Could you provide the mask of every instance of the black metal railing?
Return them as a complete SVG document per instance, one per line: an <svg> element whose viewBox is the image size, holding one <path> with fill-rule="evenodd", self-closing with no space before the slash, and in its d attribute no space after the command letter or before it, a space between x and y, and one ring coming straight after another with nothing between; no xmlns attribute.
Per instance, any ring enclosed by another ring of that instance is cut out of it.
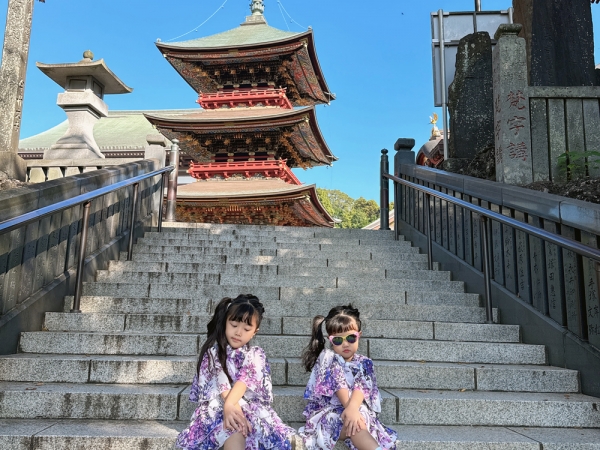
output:
<svg viewBox="0 0 600 450"><path fill-rule="evenodd" d="M44 219L49 220L75 208L81 205L81 224L77 226L78 220L68 222L65 239L64 261L50 261L49 264L55 264L62 267L59 271L68 269L73 261L70 250L77 248L77 264L74 300L71 312L80 312L80 302L82 291L82 280L84 269L84 264L88 247L88 230L94 232L94 228L100 221L109 222L109 217L117 214L116 210L121 202L126 201L126 205L122 207L122 211L126 213L124 217L119 218L120 223L109 226L113 232L99 231L102 236L99 241L106 240L107 234L116 234L128 232L128 261L132 256L134 232L137 221L137 217L140 201L140 185L155 177L160 176L159 186L158 231L162 230L163 213L162 200L169 173L173 171L174 166L169 166L97 189L92 191L18 216L4 221L0 223L0 237L17 230L27 229L30 224L43 223ZM111 205L92 212L93 202L110 195L116 196L121 195L120 200L115 203L108 201ZM56 241L60 240L65 226L61 224L53 234L57 234ZM134 189L128 200L125 194L119 194L129 187ZM28 249L20 250L21 264ZM80 229L78 242L76 242L77 229ZM34 255L36 242L24 246L33 245ZM151 200L148 194L145 200ZM109 239L115 237L111 235Z"/></svg>
<svg viewBox="0 0 600 450"><path fill-rule="evenodd" d="M481 272L484 278L484 295L487 321L492 323L492 280L514 293L525 292L527 286L520 286L513 280L514 287L505 281L510 278L516 278L528 270L531 284L546 284L538 289L541 293L556 289L553 284L548 285L548 281L557 281L558 291L554 297L561 305L548 305L548 295L542 295L536 300L521 297L543 314L550 317L562 326L567 327L567 311L576 316L577 328L568 327L583 340L588 340L588 313L594 309L590 295L590 304L586 304L586 295L563 296L565 285L578 283L578 293L589 292L597 296L597 292L586 290L586 286L582 286L583 275L573 276L573 265L583 274L584 261L592 264L597 277L600 260L600 250L578 241L527 223L517 219L414 182L391 175L382 169L387 166L381 161L382 200L384 195L383 185L394 182L395 234L399 237L399 220L403 220L426 235L429 267L432 267L432 246L435 241ZM389 229L389 215L381 215L381 229ZM550 309L563 311L558 320L549 313ZM474 220L479 222L479 227L473 227ZM382 158L387 158L387 151L382 152ZM511 277L506 277L507 270L512 273ZM547 268L547 264L552 266L552 272ZM494 238L492 229L497 231Z"/></svg>

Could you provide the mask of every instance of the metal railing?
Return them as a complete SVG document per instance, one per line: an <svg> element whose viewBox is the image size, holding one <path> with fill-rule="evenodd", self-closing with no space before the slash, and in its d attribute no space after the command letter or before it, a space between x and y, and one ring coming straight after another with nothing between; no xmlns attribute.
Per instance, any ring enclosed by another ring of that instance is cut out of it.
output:
<svg viewBox="0 0 600 450"><path fill-rule="evenodd" d="M479 216L479 232L482 263L482 269L484 280L484 296L487 322L492 323L493 319L491 282L494 278L491 271L493 246L489 239L492 234L492 222L508 227L511 233L518 231L523 232L530 237L539 239L545 243L556 245L566 251L571 252L596 262L597 268L600 261L600 250L587 246L582 243L528 224L455 197L392 175L386 172L387 164L383 164L383 158L387 159L387 151L382 150L381 179L381 191L382 201L388 198L384 186L388 184L390 179L394 184L395 236L399 238L399 208L407 207L405 203L407 199L402 198L401 185L424 195L423 205L425 210L423 223L427 240L428 258L429 269L433 267L432 256L433 234L432 227L431 204L432 198L439 200ZM578 336L587 341L586 313L585 298L579 298L579 304L575 307L578 315L579 331ZM389 229L389 215L381 215L381 229ZM543 314L548 315L548 305L540 310ZM565 303L565 296L561 296L561 302ZM562 304L562 309L566 310L567 304ZM411 205L417 208L421 206Z"/></svg>
<svg viewBox="0 0 600 450"><path fill-rule="evenodd" d="M155 171L112 184L95 190L36 210L2 222L0 222L0 236L46 218L78 206L82 205L82 222L78 250L74 300L71 312L81 313L80 302L82 291L82 280L86 255L86 245L90 220L90 210L93 201L109 194L114 193L133 185L133 201L129 212L128 223L129 234L128 239L128 261L132 258L134 230L136 222L136 212L138 208L139 194L139 186L141 182L152 178L161 175L160 186L160 206L158 210L158 230L162 231L163 202L164 188L168 174L174 170L174 166L168 166Z"/></svg>

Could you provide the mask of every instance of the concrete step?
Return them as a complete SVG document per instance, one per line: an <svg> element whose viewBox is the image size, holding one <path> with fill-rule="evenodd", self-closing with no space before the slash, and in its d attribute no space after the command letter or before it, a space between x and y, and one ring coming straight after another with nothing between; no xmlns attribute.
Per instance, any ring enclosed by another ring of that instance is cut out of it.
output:
<svg viewBox="0 0 600 450"><path fill-rule="evenodd" d="M197 356L168 356L90 355L56 355L23 353L0 357L0 381L11 381L57 383L155 384L185 384L191 381L196 370ZM469 364L413 362L395 362L374 360L379 388L397 389L475 390L488 391L579 393L578 372L549 366ZM306 386L309 376L298 358L270 358L273 386Z"/></svg>
<svg viewBox="0 0 600 450"><path fill-rule="evenodd" d="M63 418L124 420L176 420L178 416L178 404L180 393L186 389L186 385L106 385L71 383L44 383L0 382L0 419L19 418L25 419L38 418L58 419Z"/></svg>
<svg viewBox="0 0 600 450"><path fill-rule="evenodd" d="M174 356L192 356L197 354L204 337L190 334L161 334L70 332L48 332L25 332L21 334L19 349L25 353L72 354L141 355ZM371 338L360 339L359 352L373 359L395 361L417 361L504 364L523 364L542 365L546 364L546 355L544 346L510 343L493 343ZM253 342L264 349L269 358L296 357L301 354L308 341L307 336L267 335L258 335Z"/></svg>
<svg viewBox="0 0 600 450"><path fill-rule="evenodd" d="M299 281L304 281L304 285L335 287L337 283L331 286L333 281L342 280L357 280L353 284L374 283L372 282L390 284L390 280L451 281L451 272L420 270L381 270L371 273L350 269L308 269L298 270L294 267L285 267L280 269L276 266L230 266L224 271L215 270L211 272L173 273L138 271L120 271L98 270L96 275L97 282L157 283L174 283L195 284L200 283L221 284L221 280L236 277L251 278L257 277L262 285L266 279L278 286L280 280L291 286L296 286ZM345 281L347 285L351 281Z"/></svg>
<svg viewBox="0 0 600 450"><path fill-rule="evenodd" d="M307 267L321 267L331 265L335 267L396 267L396 264L404 262L421 262L427 263L427 255L418 253L401 253L393 255L389 259L383 258L372 260L370 254L366 253L355 254L343 253L336 255L326 255L318 251L295 255L286 250L267 250L220 248L200 248L196 253L158 253L157 251L146 253L135 252L132 256L133 262L194 263L233 264L266 264L289 265L300 265L308 261ZM120 255L120 261L126 261L127 253L123 251Z"/></svg>
<svg viewBox="0 0 600 450"><path fill-rule="evenodd" d="M192 315L147 314L57 313L46 313L44 327L47 331L164 333L185 333L196 334L205 330L212 316L208 314ZM362 328L363 337L374 337L402 339L519 343L520 339L519 327L511 325L451 323L416 321L384 320L369 319ZM263 318L260 327L260 335L292 335L309 336L312 324L312 317L275 317L270 315Z"/></svg>
<svg viewBox="0 0 600 450"><path fill-rule="evenodd" d="M398 272L405 271L416 271L420 273L427 270L427 262L401 262L400 266L388 267L382 266L378 267L352 266L346 265L341 267L333 264L329 265L327 260L314 260L302 259L305 264L292 260L287 264L278 264L278 262L270 262L263 264L248 263L244 262L219 264L209 263L184 263L120 261L110 261L107 271L114 272L179 273L242 273L246 274L271 273L282 275L317 276L324 274L331 274L336 276L345 275L386 278L389 272L389 278L399 278ZM310 261L316 261L312 265Z"/></svg>
<svg viewBox="0 0 600 450"><path fill-rule="evenodd" d="M0 448L14 450L74 450L91 449L114 450L134 449L155 450L172 450L177 434L188 425L188 421L129 421L125 424L120 422L101 420L78 420L62 419L56 420L6 419L0 421ZM484 448L488 450L600 450L600 430L590 429L491 427L391 425L401 438L398 442L396 449L409 450L480 450ZM289 424L297 429L305 424L302 421ZM340 441L333 450L347 449Z"/></svg>
<svg viewBox="0 0 600 450"><path fill-rule="evenodd" d="M348 289L299 289L255 288L232 286L226 286L217 288L200 289L193 298L187 298L146 296L142 297L143 293L138 293L139 297L111 297L99 295L82 296L81 301L81 311L114 314L146 314L173 315L212 314L214 306L225 296L234 297L241 292L252 292L263 300L266 310L266 317L313 317L317 314L326 314L332 308L343 302L350 302L360 310L362 319L386 319L393 316L396 320L411 321L482 323L486 321L485 309L477 306L459 306L451 305L467 301L475 303L479 299L471 294L457 294L400 292L386 299L387 293L372 292L372 301L360 292L348 293ZM426 304L427 301L433 301L439 296L442 302L445 296L451 299L446 301L451 306ZM73 297L66 297L64 311L70 311L73 301ZM273 291L268 295L263 295L266 291ZM494 319L498 317L494 308Z"/></svg>
<svg viewBox="0 0 600 450"><path fill-rule="evenodd" d="M128 297L145 296L160 298L168 297L189 298L197 298L202 289L212 286L240 286L247 288L241 292L254 292L258 287L287 288L354 288L364 290L386 290L391 293L411 291L464 293L464 282L458 281L386 279L378 280L368 280L352 278L325 277L315 278L284 276L240 275L220 274L202 274L200 282L171 282L167 277L160 278L160 282L128 282L124 281L108 282L87 282L83 284L83 295L128 296Z"/></svg>

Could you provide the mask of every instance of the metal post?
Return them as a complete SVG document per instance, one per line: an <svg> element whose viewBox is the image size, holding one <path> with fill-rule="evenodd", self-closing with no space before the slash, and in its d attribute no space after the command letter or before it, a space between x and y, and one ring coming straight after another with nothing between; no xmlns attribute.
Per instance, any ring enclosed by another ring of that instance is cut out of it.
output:
<svg viewBox="0 0 600 450"><path fill-rule="evenodd" d="M168 179L167 181L168 173L164 172L161 176L160 187L160 196L158 216L158 232L162 232L163 211L164 205L164 191L165 185L168 185Z"/></svg>
<svg viewBox="0 0 600 450"><path fill-rule="evenodd" d="M84 266L86 255L86 248L91 202L91 200L83 204L83 208L82 227L79 246L79 251L77 268L75 286L74 299L72 308L70 312L73 313L81 313L80 302L82 291L82 281Z"/></svg>
<svg viewBox="0 0 600 450"><path fill-rule="evenodd" d="M428 262L428 269L433 271L432 241L431 223L430 208L430 202L431 196L427 192L425 195L426 222L427 240Z"/></svg>
<svg viewBox="0 0 600 450"><path fill-rule="evenodd" d="M482 11L481 0L475 0L475 11L479 12Z"/></svg>
<svg viewBox="0 0 600 450"><path fill-rule="evenodd" d="M396 241L400 240L399 239L399 214L401 201L399 192L401 188L398 183L394 181L393 185L394 187L394 236Z"/></svg>
<svg viewBox="0 0 600 450"><path fill-rule="evenodd" d="M381 175L380 186L381 184L380 193L380 230L390 230L389 225L389 179L383 176L389 174L389 169L388 150L384 149L380 151L382 152L380 169Z"/></svg>
<svg viewBox="0 0 600 450"><path fill-rule="evenodd" d="M132 256L134 239L136 219L136 212L138 200L139 183L135 183L133 186L133 203L131 212L130 217L129 231L128 248L128 253L127 260L130 261L132 260Z"/></svg>
<svg viewBox="0 0 600 450"><path fill-rule="evenodd" d="M488 228L490 224L487 217L483 216L480 216L480 225L483 253L483 270L484 280L485 296L486 318L486 323L493 323L493 311L492 304L491 283L490 251L489 236L490 234Z"/></svg>
<svg viewBox="0 0 600 450"><path fill-rule="evenodd" d="M443 130L444 156L444 160L448 160L448 113L447 100L446 83L445 60L445 48L444 15L443 11L441 8L438 12L439 31L438 29L440 46L440 61L441 83L441 98L443 114Z"/></svg>
<svg viewBox="0 0 600 450"><path fill-rule="evenodd" d="M173 139L169 157L170 165L174 166L174 170L170 173L169 178L167 198L167 212L165 222L175 222L176 210L177 188L179 165L179 152L178 139Z"/></svg>

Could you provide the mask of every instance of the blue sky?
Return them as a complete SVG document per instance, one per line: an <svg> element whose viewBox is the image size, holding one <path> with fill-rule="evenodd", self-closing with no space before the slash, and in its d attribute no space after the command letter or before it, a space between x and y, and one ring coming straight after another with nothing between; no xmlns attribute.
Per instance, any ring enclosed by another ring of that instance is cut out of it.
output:
<svg viewBox="0 0 600 450"><path fill-rule="evenodd" d="M387 147L393 157L393 144L399 136L415 138L419 147L430 137L429 115L440 110L433 107L430 12L440 9L451 11L474 10L474 0L440 0L430 1L386 0L373 2L354 0L265 0L265 15L270 25L284 30L303 31L309 26L313 27L319 60L330 88L338 97L330 106L319 106L317 111L320 128L332 151L339 159L331 168L322 167L296 173L302 181L330 189L339 189L352 196L378 200L378 178L380 150ZM195 28L215 12L226 0L100 0L48 0L35 4L21 138L32 136L63 121L66 115L55 103L61 88L35 68L35 62L55 63L80 61L84 50L91 49L97 59L104 58L111 70L135 91L131 94L108 96L104 99L111 110L122 110L195 108L196 94L164 59L154 45L157 38L167 41ZM227 0L223 8L202 27L179 40L186 40L218 33L238 26L249 12L249 0ZM511 4L510 0L482 0L484 10L507 9ZM0 0L0 30L4 29L8 0ZM281 4L294 21L279 9ZM592 9L598 15L600 5Z"/></svg>

